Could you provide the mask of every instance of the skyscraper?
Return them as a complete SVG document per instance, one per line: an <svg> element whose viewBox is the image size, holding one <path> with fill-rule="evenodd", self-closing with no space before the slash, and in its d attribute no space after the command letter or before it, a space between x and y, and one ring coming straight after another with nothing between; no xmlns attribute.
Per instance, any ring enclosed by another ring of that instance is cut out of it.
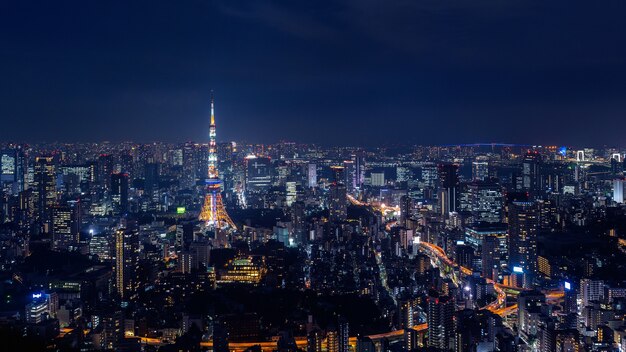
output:
<svg viewBox="0 0 626 352"><path fill-rule="evenodd" d="M522 269L524 273L524 286L529 288L532 279L536 277L537 271L537 244L538 222L538 214L536 205L532 202L522 202L514 201L509 206L509 262L513 268L518 267Z"/></svg>
<svg viewBox="0 0 626 352"><path fill-rule="evenodd" d="M120 298L125 301L131 300L136 293L138 288L138 279L137 274L139 262L139 245L138 232L133 230L124 229L120 229L115 232L115 284L116 290Z"/></svg>
<svg viewBox="0 0 626 352"><path fill-rule="evenodd" d="M80 202L71 202L66 205L52 207L52 232L54 244L54 247L58 249L64 249L71 245L79 243L80 222L81 222Z"/></svg>
<svg viewBox="0 0 626 352"><path fill-rule="evenodd" d="M478 181L482 181L489 178L489 165L488 158L483 156L478 156L472 163L472 176L473 180Z"/></svg>
<svg viewBox="0 0 626 352"><path fill-rule="evenodd" d="M483 181L475 181L467 185L469 194L469 199L470 209L474 223L501 223L503 220L503 215L504 201L502 192L502 188L495 180L487 180Z"/></svg>
<svg viewBox="0 0 626 352"><path fill-rule="evenodd" d="M124 173L115 173L111 175L111 200L116 211L117 212L122 214L128 211L128 200L129 182L129 178L128 174Z"/></svg>
<svg viewBox="0 0 626 352"><path fill-rule="evenodd" d="M317 167L315 163L309 163L307 167L307 183L308 187L312 188L317 187Z"/></svg>
<svg viewBox="0 0 626 352"><path fill-rule="evenodd" d="M347 191L345 185L341 183L332 183L329 189L329 196L328 200L329 204L329 216L330 220L334 222L339 222L347 220Z"/></svg>
<svg viewBox="0 0 626 352"><path fill-rule="evenodd" d="M0 152L0 188L9 189L11 193L16 194L24 189L22 153L20 149L7 149Z"/></svg>
<svg viewBox="0 0 626 352"><path fill-rule="evenodd" d="M98 158L97 162L98 172L98 181L106 190L110 190L111 182L111 177L110 177L113 172L113 155L109 154L101 154Z"/></svg>
<svg viewBox="0 0 626 352"><path fill-rule="evenodd" d="M56 185L56 169L53 157L51 156L40 156L35 159L33 191L35 199L35 215L40 224L46 223L50 218L50 209L55 205L57 200Z"/></svg>
<svg viewBox="0 0 626 352"><path fill-rule="evenodd" d="M531 197L535 197L538 194L539 184L541 156L538 152L529 151L525 156L522 161L521 167L522 167L521 179L518 183L518 189L522 191L527 192Z"/></svg>
<svg viewBox="0 0 626 352"><path fill-rule="evenodd" d="M430 292L428 299L428 314L427 318L428 328L428 346L437 351L447 351L454 348L454 316L455 308L454 299L449 296L440 296L435 292Z"/></svg>
<svg viewBox="0 0 626 352"><path fill-rule="evenodd" d="M451 212L456 212L459 200L459 186L458 165L454 164L442 164L438 166L439 182L439 198L441 213L444 218L447 218Z"/></svg>

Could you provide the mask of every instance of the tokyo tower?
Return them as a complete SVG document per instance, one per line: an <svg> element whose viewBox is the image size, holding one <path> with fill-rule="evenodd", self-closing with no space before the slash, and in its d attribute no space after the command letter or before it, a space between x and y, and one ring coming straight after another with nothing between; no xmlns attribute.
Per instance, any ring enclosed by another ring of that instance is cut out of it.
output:
<svg viewBox="0 0 626 352"><path fill-rule="evenodd" d="M221 229L222 227L227 225L236 230L235 224L228 215L223 204L221 194L221 188L222 182L219 176L217 168L216 130L214 111L214 100L212 95L211 97L210 139L209 144L208 169L208 177L206 180L206 193L203 206L199 218L201 221L205 221L209 226L213 226L217 229Z"/></svg>

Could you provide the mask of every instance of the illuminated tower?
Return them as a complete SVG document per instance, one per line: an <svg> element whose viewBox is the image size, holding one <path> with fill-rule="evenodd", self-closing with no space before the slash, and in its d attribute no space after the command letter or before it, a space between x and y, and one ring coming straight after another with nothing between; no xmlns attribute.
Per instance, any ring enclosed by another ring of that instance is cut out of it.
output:
<svg viewBox="0 0 626 352"><path fill-rule="evenodd" d="M208 164L208 177L206 181L207 189L202 210L200 214L199 219L206 222L209 225L219 229L223 226L228 225L234 229L237 227L227 214L222 201L221 192L221 181L218 174L217 165L216 130L214 111L214 100L211 96L211 110L210 133Z"/></svg>

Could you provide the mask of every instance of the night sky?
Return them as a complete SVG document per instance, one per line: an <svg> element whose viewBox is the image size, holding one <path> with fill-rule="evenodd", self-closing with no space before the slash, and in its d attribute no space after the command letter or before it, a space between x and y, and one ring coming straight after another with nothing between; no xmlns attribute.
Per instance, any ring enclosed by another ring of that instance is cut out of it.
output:
<svg viewBox="0 0 626 352"><path fill-rule="evenodd" d="M215 90L219 141L275 142L281 140L340 145L381 145L395 143L440 144L494 142L583 145L626 145L626 1L530 0L460 0L232 1L186 0L172 1L49 1L0 0L0 139L15 141L207 141L210 91Z"/></svg>

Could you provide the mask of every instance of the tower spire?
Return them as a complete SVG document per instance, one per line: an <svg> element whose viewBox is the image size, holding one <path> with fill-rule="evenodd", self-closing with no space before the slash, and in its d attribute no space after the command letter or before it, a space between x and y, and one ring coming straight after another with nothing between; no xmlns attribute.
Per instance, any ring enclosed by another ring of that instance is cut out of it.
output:
<svg viewBox="0 0 626 352"><path fill-rule="evenodd" d="M208 177L206 181L207 188L203 207L199 217L201 221L205 221L210 225L218 229L224 224L228 224L231 228L236 229L235 225L226 212L221 195L221 189L222 183L218 175L217 164L216 130L214 108L214 100L213 91L211 91L211 110L209 138L208 169ZM225 245L225 243L220 243L217 245Z"/></svg>

